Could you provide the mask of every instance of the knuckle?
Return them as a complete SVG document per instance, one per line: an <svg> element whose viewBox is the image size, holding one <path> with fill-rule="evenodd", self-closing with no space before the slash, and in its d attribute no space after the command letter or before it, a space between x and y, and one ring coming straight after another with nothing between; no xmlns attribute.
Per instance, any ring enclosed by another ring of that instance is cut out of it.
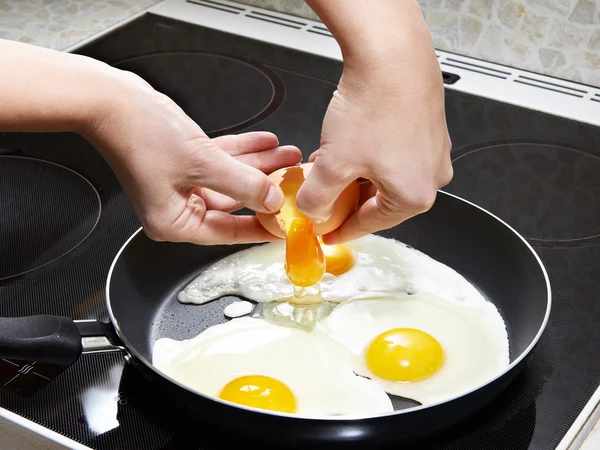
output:
<svg viewBox="0 0 600 450"><path fill-rule="evenodd" d="M440 182L440 186L438 187L443 187L447 185L452 181L454 174L453 166L450 162L443 167L441 175L439 181Z"/></svg>
<svg viewBox="0 0 600 450"><path fill-rule="evenodd" d="M436 199L437 195L437 189L433 189L422 190L416 193L410 198L409 202L410 208L419 212L424 212L429 210L433 205Z"/></svg>
<svg viewBox="0 0 600 450"><path fill-rule="evenodd" d="M381 215L389 218L393 218L397 216L402 213L406 209L397 202L391 199L389 199L382 195L377 197L377 207Z"/></svg>
<svg viewBox="0 0 600 450"><path fill-rule="evenodd" d="M438 174L438 188L448 185L452 181L454 173L451 157L452 143L451 139L448 133L446 133L443 145L443 157L440 168Z"/></svg>
<svg viewBox="0 0 600 450"><path fill-rule="evenodd" d="M333 178L341 181L345 183L348 182L348 183L356 178L354 175L354 166L351 164L344 164L340 162L336 162L323 167L323 175L328 178Z"/></svg>
<svg viewBox="0 0 600 450"><path fill-rule="evenodd" d="M379 202L381 204L380 209L381 213L391 217L399 215L406 215L407 212L414 213L420 213L428 211L433 205L437 196L437 189L433 186L429 188L424 188L404 190L396 195L391 195L389 199L382 195Z"/></svg>
<svg viewBox="0 0 600 450"><path fill-rule="evenodd" d="M140 76L134 72L126 70L122 70L121 72L121 76L127 81L131 83L138 83L144 86L148 85L148 83Z"/></svg>

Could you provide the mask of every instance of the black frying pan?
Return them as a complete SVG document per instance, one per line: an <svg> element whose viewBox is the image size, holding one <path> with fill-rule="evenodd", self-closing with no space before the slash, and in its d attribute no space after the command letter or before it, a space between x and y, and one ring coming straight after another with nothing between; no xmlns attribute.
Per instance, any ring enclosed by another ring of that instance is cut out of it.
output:
<svg viewBox="0 0 600 450"><path fill-rule="evenodd" d="M46 316L0 319L0 357L69 364L82 353L82 336L105 336L128 353L136 367L172 400L199 417L207 418L231 433L302 447L318 444L359 444L372 446L425 436L455 424L478 410L496 396L515 378L543 331L549 316L551 300L550 287L546 272L536 253L518 233L490 213L453 195L441 192L431 210L381 234L404 242L457 270L497 306L507 325L510 343L510 366L504 373L474 390L456 398L426 407L396 401L397 412L352 420L340 418L309 419L239 407L196 393L157 371L151 364L151 350L156 338L167 337L178 339L191 338L210 326L224 322L223 307L235 299L228 297L203 305L183 305L177 301L177 294L208 265L245 246L214 246L202 247L189 244L159 243L148 239L140 229L123 246L109 271L106 294L111 323L85 322L75 323L71 319Z"/></svg>

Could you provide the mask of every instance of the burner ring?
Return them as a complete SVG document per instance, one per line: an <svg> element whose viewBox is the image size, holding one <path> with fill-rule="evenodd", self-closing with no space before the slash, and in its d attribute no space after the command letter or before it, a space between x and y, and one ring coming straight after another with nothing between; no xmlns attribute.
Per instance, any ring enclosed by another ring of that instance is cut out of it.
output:
<svg viewBox="0 0 600 450"><path fill-rule="evenodd" d="M463 148L453 152L454 179L448 187L449 191L481 206L505 220L533 244L546 247L579 247L600 244L600 155L562 145L530 141L504 141Z"/></svg>
<svg viewBox="0 0 600 450"><path fill-rule="evenodd" d="M210 137L214 137L238 132L263 121L278 109L285 97L285 88L281 79L269 68L259 63L228 54L194 51L151 53L127 58L112 62L113 66L135 73L143 78L157 90L165 94L178 104L203 130Z"/></svg>
<svg viewBox="0 0 600 450"><path fill-rule="evenodd" d="M0 280L7 280L31 272L54 262L66 255L79 246L91 233L98 223L101 212L101 201L98 192L88 180L73 170L55 163L35 158L28 157L1 155L0 163Z"/></svg>

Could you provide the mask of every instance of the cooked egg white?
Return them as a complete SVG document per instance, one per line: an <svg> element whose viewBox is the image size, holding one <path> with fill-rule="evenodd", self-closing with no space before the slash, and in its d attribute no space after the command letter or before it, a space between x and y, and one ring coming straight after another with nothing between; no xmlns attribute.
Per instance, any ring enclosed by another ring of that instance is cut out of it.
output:
<svg viewBox="0 0 600 450"><path fill-rule="evenodd" d="M329 316L317 323L318 329L346 347L354 356L354 372L375 381L388 393L415 400L423 404L429 404L449 399L475 388L501 373L509 364L509 344L505 324L495 307L480 296L469 296L468 301L458 302L449 301L432 294L420 294L397 298L388 298L353 300L339 304ZM375 339L388 330L402 330L383 341L376 342L371 346ZM399 362L395 344L405 346L402 350L408 357ZM403 381L393 380L394 373Z"/></svg>
<svg viewBox="0 0 600 450"><path fill-rule="evenodd" d="M400 242L374 235L369 235L347 244L354 259L353 265L348 271L337 276L327 273L322 278L320 286L323 299L334 302L360 298L399 296L409 293L431 293L452 301L467 302L479 294L473 286L454 270L419 251L411 248ZM284 268L285 254L285 242L274 242L253 247L233 254L207 268L182 291L177 296L182 303L202 304L226 295L236 295L258 302L263 302L293 298L294 288L286 276ZM326 246L325 255L330 250Z"/></svg>
<svg viewBox="0 0 600 450"><path fill-rule="evenodd" d="M208 329L193 339L181 342L161 338L154 344L153 361L157 368L181 383L205 394L248 406L315 417L335 415L371 415L392 411L392 405L386 393L412 399L426 405L449 399L479 386L502 372L509 364L509 343L504 321L495 306L489 302L459 273L426 255L395 240L369 235L348 244L343 253L334 247L323 248L341 274L326 273L320 281L320 298L334 303L298 306L293 300L294 288L285 273L285 242L260 245L234 254L212 265L191 282L178 296L180 302L200 304L228 295L237 295L256 302L266 302L253 310L254 317L242 317ZM226 312L229 317L247 311L252 305L244 303L230 307Z"/></svg>
<svg viewBox="0 0 600 450"><path fill-rule="evenodd" d="M357 376L353 373L354 357L344 346L318 331L308 332L293 328L275 325L256 318L242 317L223 324L211 327L192 339L181 341L164 338L155 341L153 352L153 364L162 372L186 386L204 394L249 406L312 417L339 415L370 415L393 411L390 399L385 392L376 382Z"/></svg>
<svg viewBox="0 0 600 450"><path fill-rule="evenodd" d="M253 310L254 306L251 302L245 301L237 301L226 306L223 312L224 315L229 318L235 318L244 316L250 314Z"/></svg>

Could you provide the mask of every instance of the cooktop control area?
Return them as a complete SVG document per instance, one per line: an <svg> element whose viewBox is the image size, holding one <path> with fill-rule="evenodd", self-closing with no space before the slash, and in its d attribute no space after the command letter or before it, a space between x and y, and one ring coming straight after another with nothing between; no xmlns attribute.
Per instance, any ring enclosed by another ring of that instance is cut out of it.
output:
<svg viewBox="0 0 600 450"><path fill-rule="evenodd" d="M446 98L447 118L452 139L455 178L446 189L489 210L520 231L537 250L549 273L553 291L552 314L544 335L515 382L497 399L473 419L424 442L414 443L414 448L448 449L550 449L556 446L600 383L600 359L596 358L600 311L600 128L447 89ZM79 136L68 134L7 134L0 136L0 316L11 316L50 313L81 319L107 319L104 298L105 279L114 255L139 225L112 171L94 149ZM154 15L147 14L77 51L125 70L134 71L177 102L211 136L263 129L277 133L281 143L298 145L306 157L318 147L322 119L343 67L337 61ZM66 368L19 361L0 360L0 406L95 449L222 449L238 438L184 414L139 374L120 352L84 354L73 366ZM451 73L444 77L450 83L457 80Z"/></svg>

